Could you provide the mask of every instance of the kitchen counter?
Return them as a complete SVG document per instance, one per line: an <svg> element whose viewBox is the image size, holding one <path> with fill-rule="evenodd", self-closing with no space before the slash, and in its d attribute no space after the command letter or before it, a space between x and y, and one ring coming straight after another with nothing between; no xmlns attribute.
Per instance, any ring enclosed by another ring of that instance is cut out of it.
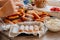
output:
<svg viewBox="0 0 60 40"><path fill-rule="evenodd" d="M4 38L0 37L0 39L4 39L5 40L6 39L6 40L60 40L60 32L57 32L58 33L50 32L50 31L45 34L44 36L41 37L40 39L38 36L27 36L25 35L25 36L22 36L21 35L14 38L10 38L10 37L8 37L8 33L7 32L0 34L0 35L2 35ZM5 39L4 38L5 38Z"/></svg>

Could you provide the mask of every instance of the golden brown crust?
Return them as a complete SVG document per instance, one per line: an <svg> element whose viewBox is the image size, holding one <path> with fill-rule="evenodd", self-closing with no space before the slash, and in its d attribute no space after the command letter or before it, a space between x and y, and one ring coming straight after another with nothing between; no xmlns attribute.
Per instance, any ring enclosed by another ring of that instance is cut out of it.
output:
<svg viewBox="0 0 60 40"><path fill-rule="evenodd" d="M9 19L14 19L20 17L18 15L16 16L10 16Z"/></svg>
<svg viewBox="0 0 60 40"><path fill-rule="evenodd" d="M14 19L14 20L12 20L13 23L23 22L32 19L32 22L34 20L34 21L39 21L39 22L42 22L45 21L46 18L45 17L49 17L50 16L49 13L41 11L40 13L39 11L35 11L35 10L28 10L29 12L25 13L25 9L24 8L19 9L17 13L13 15L8 16L7 18L9 18L9 19ZM18 18L18 19L15 19L15 18ZM30 13L30 12L32 12ZM18 19L20 19L18 20ZM30 18L30 19L29 18ZM7 21L7 20L6 20ZM19 21L20 20L20 21Z"/></svg>

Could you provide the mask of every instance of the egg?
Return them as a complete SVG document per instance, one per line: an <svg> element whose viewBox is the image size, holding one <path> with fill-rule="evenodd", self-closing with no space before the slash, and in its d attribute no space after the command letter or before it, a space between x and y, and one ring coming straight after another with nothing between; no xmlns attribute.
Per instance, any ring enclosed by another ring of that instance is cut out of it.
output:
<svg viewBox="0 0 60 40"><path fill-rule="evenodd" d="M33 26L31 24L29 27L29 32L33 32Z"/></svg>
<svg viewBox="0 0 60 40"><path fill-rule="evenodd" d="M34 25L34 29L35 33L37 31L39 31L39 27L36 25Z"/></svg>
<svg viewBox="0 0 60 40"><path fill-rule="evenodd" d="M24 30L27 32L28 32L29 28L29 27L30 26L26 25Z"/></svg>
<svg viewBox="0 0 60 40"><path fill-rule="evenodd" d="M24 30L24 25L21 25L19 29L19 32L23 32Z"/></svg>

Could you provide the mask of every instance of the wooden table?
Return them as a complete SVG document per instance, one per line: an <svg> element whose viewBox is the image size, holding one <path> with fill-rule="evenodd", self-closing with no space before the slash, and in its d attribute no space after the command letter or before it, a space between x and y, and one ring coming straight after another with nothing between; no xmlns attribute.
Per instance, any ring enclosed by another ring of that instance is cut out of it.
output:
<svg viewBox="0 0 60 40"><path fill-rule="evenodd" d="M21 36L21 35L14 38L12 38L8 37L7 32L1 34L0 32L1 38L0 36L0 40L60 40L60 32L55 33L51 32L47 32L45 35L40 38L39 39L37 35L36 37L34 36Z"/></svg>

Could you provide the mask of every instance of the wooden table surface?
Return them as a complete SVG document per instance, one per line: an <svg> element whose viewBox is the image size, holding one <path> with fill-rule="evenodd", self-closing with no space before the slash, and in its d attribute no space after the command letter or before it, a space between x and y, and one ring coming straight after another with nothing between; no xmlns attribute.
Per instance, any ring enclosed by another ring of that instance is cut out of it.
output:
<svg viewBox="0 0 60 40"><path fill-rule="evenodd" d="M60 40L60 32L52 33L54 32L47 32L45 35L40 38L37 36L18 36L14 38L10 39L13 40ZM8 35L7 37L6 35L5 40L9 39L10 40L8 37L7 39ZM5 38L1 38L0 36L0 39L4 39ZM5 33L4 32L4 34L5 34Z"/></svg>
<svg viewBox="0 0 60 40"><path fill-rule="evenodd" d="M19 36L13 39L16 40L60 40L60 32L57 33L47 32L46 35L45 35L40 38L36 37L32 36L34 37L26 36L20 36L19 38Z"/></svg>

